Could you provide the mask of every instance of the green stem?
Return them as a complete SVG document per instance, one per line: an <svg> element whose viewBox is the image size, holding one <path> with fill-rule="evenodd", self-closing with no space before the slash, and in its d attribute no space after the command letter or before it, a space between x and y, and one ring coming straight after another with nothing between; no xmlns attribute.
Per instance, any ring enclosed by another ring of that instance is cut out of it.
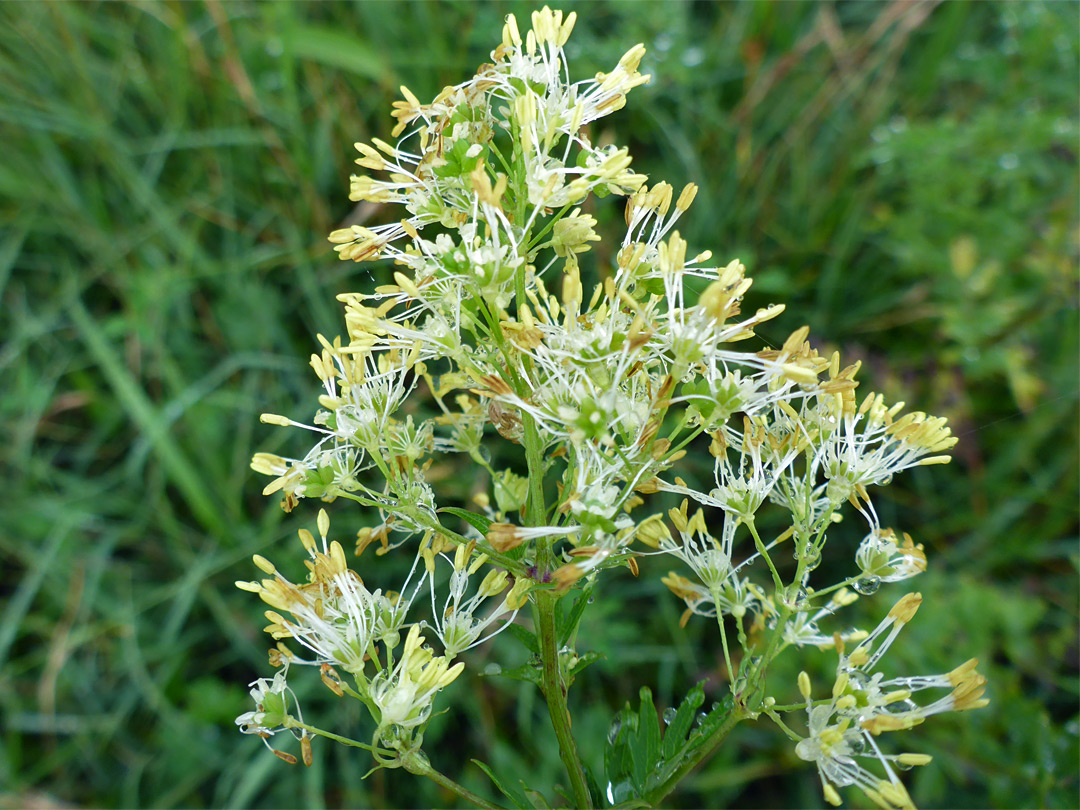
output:
<svg viewBox="0 0 1080 810"><path fill-rule="evenodd" d="M796 742L800 741L804 738L799 735L788 727L779 716L774 709L765 709L764 712L770 719L780 727L789 738Z"/></svg>
<svg viewBox="0 0 1080 810"><path fill-rule="evenodd" d="M769 555L764 543L760 537L753 520L744 520L752 535L758 551L766 562L772 574L778 596L784 589L784 584L782 579Z"/></svg>
<svg viewBox="0 0 1080 810"><path fill-rule="evenodd" d="M433 519L430 514L414 508L398 507L401 512L413 518L416 522L445 537L458 545L465 545L469 543L470 539L442 525L437 518ZM482 551L492 560L516 575L521 575L524 569L522 563L503 553L497 551L486 544Z"/></svg>
<svg viewBox="0 0 1080 810"><path fill-rule="evenodd" d="M593 808L583 769L570 728L570 718L567 706L567 696L559 662L558 642L555 621L555 604L557 597L547 592L536 595L536 616L541 655L543 663L542 684L552 723L559 743L560 755L571 781L575 806L581 808Z"/></svg>
<svg viewBox="0 0 1080 810"><path fill-rule="evenodd" d="M567 204L555 215L550 218L541 230L530 239L525 251L526 256L538 249L539 242L565 214L569 211L572 206L571 204Z"/></svg>
<svg viewBox="0 0 1080 810"><path fill-rule="evenodd" d="M721 638L723 654L728 671L729 681L733 684L737 678L737 674L732 664L722 611L720 605L720 600L718 591L713 591L713 598L716 609L716 617Z"/></svg>
<svg viewBox="0 0 1080 810"><path fill-rule="evenodd" d="M862 575L857 575L830 586L814 591L813 594L814 599L852 585L860 579Z"/></svg>
<svg viewBox="0 0 1080 810"><path fill-rule="evenodd" d="M369 744L360 742L307 724L287 716L283 724L287 728L298 728L315 735L331 739L342 744L384 754L388 756L392 756L394 752L383 749L378 749Z"/></svg>
<svg viewBox="0 0 1080 810"><path fill-rule="evenodd" d="M783 605L777 618L777 623L768 642L766 649L746 675L745 681L744 694L753 695L757 690L757 681L760 676L769 666L774 658L786 645L783 640L786 623L794 611Z"/></svg>
<svg viewBox="0 0 1080 810"><path fill-rule="evenodd" d="M547 591L534 593L534 620L540 645L542 664L542 688L559 745L560 755L569 776L576 806L582 808L592 808L592 804L583 769L571 731L566 690L560 667L557 632L555 620L555 607L558 596ZM544 468L539 434L534 420L526 413L522 417L530 490L526 523L531 526L542 526L546 520L546 508L543 489ZM545 571L553 567L555 560L550 539L538 537L536 549L536 565Z"/></svg>
<svg viewBox="0 0 1080 810"><path fill-rule="evenodd" d="M448 777L432 767L427 757L421 751L414 751L403 755L401 761L404 768L415 775L424 776L443 787L453 792L474 806L490 810L500 810L499 806L484 799Z"/></svg>
<svg viewBox="0 0 1080 810"><path fill-rule="evenodd" d="M543 488L544 469L540 436L534 420L530 415L523 413L522 419L528 474L529 495L526 521L529 526L543 526L546 522L546 507ZM537 564L551 562L548 560L541 561L538 557Z"/></svg>

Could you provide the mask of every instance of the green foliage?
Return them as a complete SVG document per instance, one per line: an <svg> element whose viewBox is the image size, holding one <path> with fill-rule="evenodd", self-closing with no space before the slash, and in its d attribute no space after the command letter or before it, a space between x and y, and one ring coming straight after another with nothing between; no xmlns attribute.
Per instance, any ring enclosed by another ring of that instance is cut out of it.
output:
<svg viewBox="0 0 1080 810"><path fill-rule="evenodd" d="M250 575L249 558L292 536L299 522L270 508L247 461L278 438L258 425L259 411L285 412L310 399L310 334L340 331L335 295L373 282L334 260L323 235L336 225L380 216L342 203L353 141L387 136L386 112L402 81L423 99L464 75L496 38L503 13L528 14L525 4L11 4L0 6L0 119L7 154L0 169L0 385L0 468L5 486L0 537L0 780L4 804L25 805L41 796L87 806L436 806L453 797L389 771L362 783L354 752L317 745L313 769L288 768L232 726L266 653L248 598L230 584ZM922 410L949 415L961 440L954 464L898 481L881 521L909 530L927 547L926 606L889 658L915 672L947 671L959 651L981 657L990 681L991 709L911 732L912 748L934 754L936 765L913 774L912 797L926 805L1074 807L1077 788L1077 172L1077 5L1031 4L779 4L599 3L580 6L575 48L584 75L616 60L627 42L644 41L654 79L618 117L639 167L659 178L702 186L683 235L696 247L743 258L756 282L743 309L782 299L796 318L866 363L877 388ZM575 733L595 746L582 752L593 773L603 773L611 710L648 682L658 707L684 707L683 693L719 701L727 686L707 627L678 628L678 609L650 564L618 585L622 607L586 617L595 679L575 684ZM550 784L559 779L558 753L533 686L489 678L475 695L452 686L445 697L478 721L438 716L425 737L442 770L485 796L491 784L467 757ZM761 730L726 748L673 799L690 805L803 806L820 802L814 778L781 735ZM479 648L475 666L526 667L528 657ZM622 780L636 773L628 736L610 766ZM467 501L469 469L444 471ZM329 706L315 690L297 696L313 714ZM672 757L675 720L659 740L662 761ZM605 202L595 214L603 225L622 213ZM644 696L634 734L650 734ZM776 670L769 680L793 686L795 673ZM867 599L864 611L876 621L883 602Z"/></svg>
<svg viewBox="0 0 1080 810"><path fill-rule="evenodd" d="M642 687L640 691L640 709L635 713L628 702L615 717L608 732L604 758L606 784L605 793L596 806L604 806L602 798L611 806L634 806L635 801L664 795L663 787L698 748L704 747L730 713L732 702L730 695L721 703L714 703L709 712L698 712L705 699L702 683L693 687L677 708L665 710L663 730L649 687Z"/></svg>

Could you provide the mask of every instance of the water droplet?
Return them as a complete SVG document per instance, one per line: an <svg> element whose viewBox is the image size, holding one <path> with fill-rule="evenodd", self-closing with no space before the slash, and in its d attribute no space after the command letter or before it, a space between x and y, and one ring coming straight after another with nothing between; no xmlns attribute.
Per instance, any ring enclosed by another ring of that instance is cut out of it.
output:
<svg viewBox="0 0 1080 810"><path fill-rule="evenodd" d="M871 135L872 140L877 143L881 143L887 140L890 136L890 132L887 127L879 125L872 130Z"/></svg>
<svg viewBox="0 0 1080 810"><path fill-rule="evenodd" d="M614 745L617 739L619 732L621 731L622 725L621 719L617 718L612 722L607 735L608 744Z"/></svg>
<svg viewBox="0 0 1080 810"><path fill-rule="evenodd" d="M614 805L615 801L613 793L613 787L611 782L608 782L606 789L606 794L609 804Z"/></svg>
<svg viewBox="0 0 1080 810"><path fill-rule="evenodd" d="M914 767L911 763L898 760L894 762L895 768L900 771L910 771Z"/></svg>
<svg viewBox="0 0 1080 810"><path fill-rule="evenodd" d="M698 712L693 722L693 728L699 728L703 724L707 717L707 715L703 712Z"/></svg>
<svg viewBox="0 0 1080 810"><path fill-rule="evenodd" d="M620 804L628 800L634 796L634 791L632 785L628 780L624 780L614 786L612 792L613 804Z"/></svg>
<svg viewBox="0 0 1080 810"><path fill-rule="evenodd" d="M502 673L502 668L499 664L495 663L490 663L485 666L483 670L483 674L489 676L498 675Z"/></svg>
<svg viewBox="0 0 1080 810"><path fill-rule="evenodd" d="M890 162L894 156L892 150L884 147L879 147L871 150L871 158L874 163L879 165Z"/></svg>
<svg viewBox="0 0 1080 810"><path fill-rule="evenodd" d="M705 54L702 48L695 46L691 46L684 51L680 60L685 67L695 67L701 64L704 60Z"/></svg>
<svg viewBox="0 0 1080 810"><path fill-rule="evenodd" d="M1019 158L1015 153L1009 152L1010 153L1005 153L1000 156L998 162L999 167L1007 171L1016 169L1019 164Z"/></svg>
<svg viewBox="0 0 1080 810"><path fill-rule="evenodd" d="M587 599L586 602L588 604L593 604L595 601L595 596L590 595Z"/></svg>
<svg viewBox="0 0 1080 810"><path fill-rule="evenodd" d="M671 724L674 720L677 714L677 710L673 707L669 707L663 711L663 720L666 726Z"/></svg>
<svg viewBox="0 0 1080 810"><path fill-rule="evenodd" d="M711 707L710 711L713 712L717 711L720 707L720 703L718 701L714 701L711 705Z"/></svg>
<svg viewBox="0 0 1080 810"><path fill-rule="evenodd" d="M891 118L889 124L889 130L895 133L899 133L905 131L908 125L907 119L904 116L898 115Z"/></svg>
<svg viewBox="0 0 1080 810"><path fill-rule="evenodd" d="M861 578L855 582L852 586L854 590L863 595L870 595L876 592L880 585L880 577L869 575Z"/></svg>
<svg viewBox="0 0 1080 810"><path fill-rule="evenodd" d="M671 49L674 41L672 35L666 32L661 32L654 38L653 49L658 52L663 53Z"/></svg>
<svg viewBox="0 0 1080 810"><path fill-rule="evenodd" d="M821 562L821 554L820 550L816 545L808 547L804 556L806 570L811 571L817 568Z"/></svg>
<svg viewBox="0 0 1080 810"><path fill-rule="evenodd" d="M851 737L847 742L848 747L852 754L857 755L862 754L866 748L866 741L861 737Z"/></svg>

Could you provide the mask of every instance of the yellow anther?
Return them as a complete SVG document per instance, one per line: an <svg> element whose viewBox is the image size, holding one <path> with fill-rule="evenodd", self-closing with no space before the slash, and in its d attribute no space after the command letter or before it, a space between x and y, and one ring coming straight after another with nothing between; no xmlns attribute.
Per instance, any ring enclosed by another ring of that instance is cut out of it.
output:
<svg viewBox="0 0 1080 810"><path fill-rule="evenodd" d="M255 565L264 572L270 575L276 575L277 572L275 566L263 556L256 554L252 558Z"/></svg>
<svg viewBox="0 0 1080 810"><path fill-rule="evenodd" d="M889 612L888 616L892 618L899 623L908 623L914 616L921 604L922 598L921 593L910 593L902 597Z"/></svg>

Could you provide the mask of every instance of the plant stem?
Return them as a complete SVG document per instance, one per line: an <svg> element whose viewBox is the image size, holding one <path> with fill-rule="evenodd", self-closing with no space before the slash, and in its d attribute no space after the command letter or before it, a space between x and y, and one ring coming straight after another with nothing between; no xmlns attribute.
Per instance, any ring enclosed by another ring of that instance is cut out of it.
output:
<svg viewBox="0 0 1080 810"><path fill-rule="evenodd" d="M557 632L555 620L555 605L559 596L547 591L534 592L534 617L542 662L542 688L559 745L560 755L569 776L576 806L582 808L592 808L592 804L581 763L571 731L566 691L560 667ZM544 468L539 434L534 419L527 414L523 414L524 439L529 477L529 498L526 522L531 526L543 525L546 521L546 506L544 501L543 482ZM549 538L537 538L536 564L543 572L551 569L555 561Z"/></svg>
<svg viewBox="0 0 1080 810"><path fill-rule="evenodd" d="M745 525L747 525L752 535L758 551L764 559L768 566L772 574L777 593L782 592L785 586L783 581L768 553L767 549L756 528L755 522L752 520L744 520Z"/></svg>
<svg viewBox="0 0 1080 810"><path fill-rule="evenodd" d="M790 729L783 721L777 713L771 708L764 710L764 713L778 725L790 739L797 742L803 739L802 737Z"/></svg>
<svg viewBox="0 0 1080 810"><path fill-rule="evenodd" d="M297 720L291 717L287 717L286 721L283 725L287 728L297 728L305 730L312 734L330 739L345 745L359 748L374 752L379 752L391 756L394 752L387 750L379 749L369 744L360 742L310 725Z"/></svg>
<svg viewBox="0 0 1080 810"><path fill-rule="evenodd" d="M402 757L402 766L411 773L427 777L441 786L453 792L474 806L490 810L500 810L499 806L480 797L432 767L426 756L417 751L408 753Z"/></svg>
<svg viewBox="0 0 1080 810"><path fill-rule="evenodd" d="M592 808L591 797L588 790L583 769L571 731L566 692L560 667L554 614L556 597L544 591L536 596L536 607L537 627L543 666L543 689L551 720L559 743L560 755L569 775L576 808Z"/></svg>

